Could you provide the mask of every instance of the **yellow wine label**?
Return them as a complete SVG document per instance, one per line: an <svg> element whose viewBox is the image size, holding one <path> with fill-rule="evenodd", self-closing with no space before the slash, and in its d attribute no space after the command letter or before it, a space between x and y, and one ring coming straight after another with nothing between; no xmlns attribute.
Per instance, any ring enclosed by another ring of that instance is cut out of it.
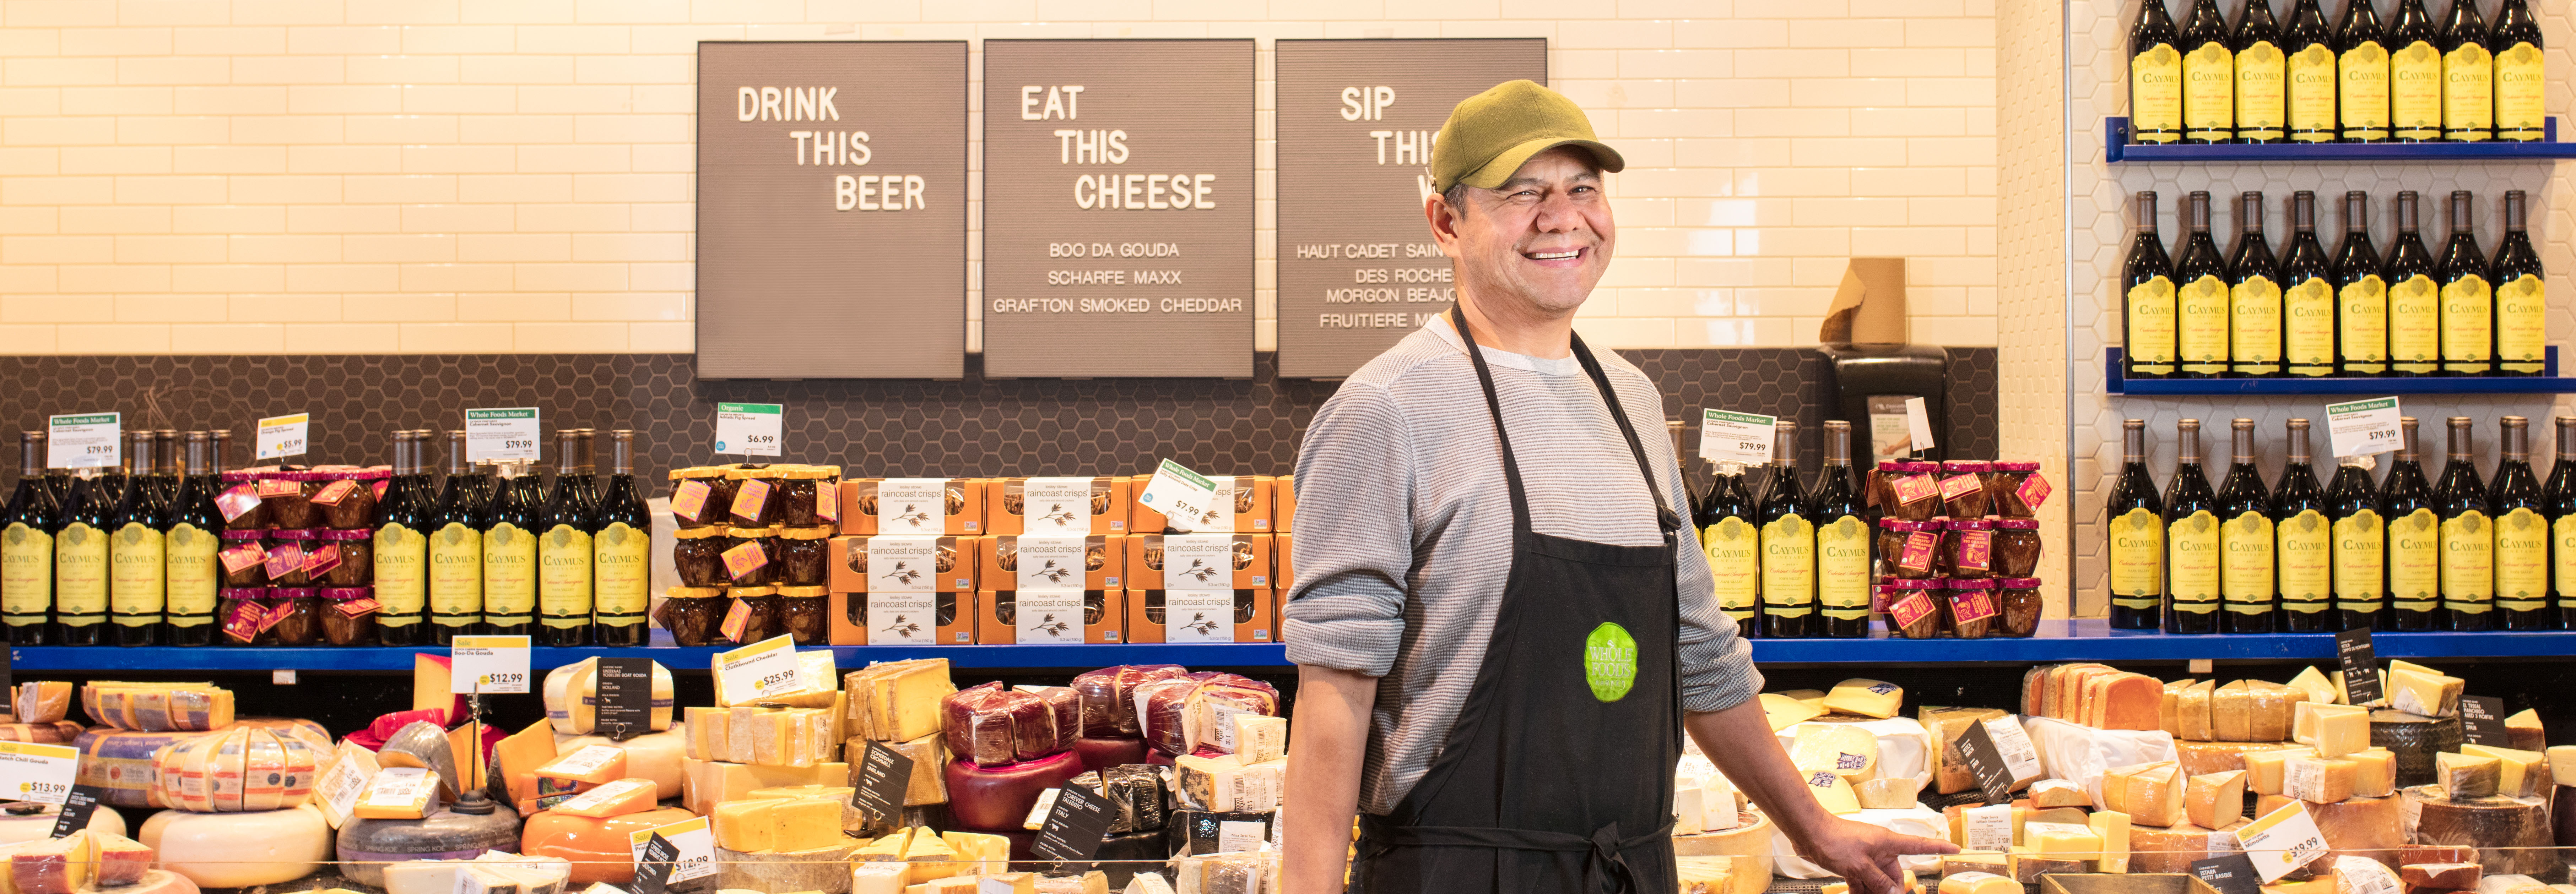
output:
<svg viewBox="0 0 2576 894"><path fill-rule="evenodd" d="M2211 40L2192 50L2184 58L2182 64L2184 79L2183 114L2186 135L2194 139L2225 140L2234 137L2234 102L2235 76L2232 52L2223 44Z"/></svg>
<svg viewBox="0 0 2576 894"><path fill-rule="evenodd" d="M2543 373L2546 347L2546 304L2545 285L2539 276L2526 273L2494 286L2494 323L2495 357L2501 369L2510 373L2534 375Z"/></svg>
<svg viewBox="0 0 2576 894"><path fill-rule="evenodd" d="M2441 303L2438 287L2428 275L2416 274L2388 287L2388 351L2394 368L2404 372L2427 373L2435 371L2439 360Z"/></svg>
<svg viewBox="0 0 2576 894"><path fill-rule="evenodd" d="M2373 510L2363 509L2333 524L2334 552L2334 597L2337 608L2362 612L2376 612L2384 607L2385 531L2379 515Z"/></svg>
<svg viewBox="0 0 2576 894"><path fill-rule="evenodd" d="M139 522L125 524L115 532L110 544L110 610L120 625L139 626L159 621L165 597L166 562L166 539L163 533Z"/></svg>
<svg viewBox="0 0 2576 894"><path fill-rule="evenodd" d="M2445 607L2474 614L2492 609L2494 586L2494 530L2484 513L2469 510L2457 517L2441 521L2440 597Z"/></svg>
<svg viewBox="0 0 2576 894"><path fill-rule="evenodd" d="M2286 62L2283 51L2270 41L2258 41L2234 55L2236 100L2235 123L2240 137L2254 139L2274 139L2283 135L2286 124Z"/></svg>
<svg viewBox="0 0 2576 894"><path fill-rule="evenodd" d="M2344 360L2373 363L2373 367L2355 370L2359 372L2379 372L2375 365L2387 360L2387 289L2381 277L2372 273L2338 289L2337 322L2340 340L2338 350Z"/></svg>
<svg viewBox="0 0 2576 894"><path fill-rule="evenodd" d="M109 534L84 523L72 522L56 535L54 605L58 622L68 626L88 626L103 622L107 611Z"/></svg>
<svg viewBox="0 0 2576 894"><path fill-rule="evenodd" d="M2544 53L2528 42L2519 42L2494 56L2494 123L2499 139L2539 140L2545 135L2546 115L2543 100L2545 84Z"/></svg>
<svg viewBox="0 0 2576 894"><path fill-rule="evenodd" d="M2271 520L2260 511L2247 511L2223 523L2220 530L2224 551L2221 563L2221 590L2228 610L2240 613L2259 613L2272 607L2275 591L2275 536Z"/></svg>
<svg viewBox="0 0 2576 894"><path fill-rule="evenodd" d="M2336 316L2334 291L2329 283L2321 277L2308 277L2283 292L2282 297L2284 360L2292 366L2330 366L2334 361L2334 331Z"/></svg>
<svg viewBox="0 0 2576 894"><path fill-rule="evenodd" d="M1760 538L1762 551L1761 576L1762 584L1761 603L1765 613L1795 617L1806 614L1815 603L1815 532L1812 524L1793 513L1762 526Z"/></svg>
<svg viewBox="0 0 2576 894"><path fill-rule="evenodd" d="M2144 508L2134 508L2109 522L2111 600L2114 605L2135 609L2155 609L2161 604L2164 555L2163 526L2158 516Z"/></svg>
<svg viewBox="0 0 2576 894"><path fill-rule="evenodd" d="M2257 274L2230 288L2230 356L2242 372L2275 372L2282 357L2282 294L2277 284L2270 277Z"/></svg>
<svg viewBox="0 0 2576 894"><path fill-rule="evenodd" d="M2199 510L2166 526L2168 576L2167 593L2174 610L2196 614L2207 614L2219 609L2222 595L2222 571L2224 550L2220 523L2210 511Z"/></svg>
<svg viewBox="0 0 2576 894"><path fill-rule="evenodd" d="M2416 41L2390 55L2390 102L2392 135L2400 139L2431 140L2440 139L2442 123L2442 80L2443 60L2441 54L2428 42Z"/></svg>
<svg viewBox="0 0 2576 894"><path fill-rule="evenodd" d="M2179 314L2178 351L2183 371L2215 373L2224 371L2229 357L2229 322L2230 289L2217 275L2204 275L2178 289L2176 302Z"/></svg>
<svg viewBox="0 0 2576 894"><path fill-rule="evenodd" d="M404 525L388 523L377 530L373 541L374 589L373 597L380 605L380 621L400 619L407 623L416 619L426 606L428 553L429 539Z"/></svg>
<svg viewBox="0 0 2576 894"><path fill-rule="evenodd" d="M649 602L650 566L649 557L650 533L616 521L593 536L593 588L594 610L600 616L642 616Z"/></svg>
<svg viewBox="0 0 2576 894"><path fill-rule="evenodd" d="M497 625L525 624L535 608L537 537L511 523L503 522L492 526L482 535L483 607L486 622Z"/></svg>
<svg viewBox="0 0 2576 894"><path fill-rule="evenodd" d="M589 624L591 619L594 552L591 535L567 525L557 524L539 538L538 553L539 568L538 597L539 612L546 626L566 628Z"/></svg>
<svg viewBox="0 0 2576 894"><path fill-rule="evenodd" d="M1841 619L1867 618L1870 607L1870 561L1871 529L1860 518L1846 515L1815 529L1818 600L1826 617Z"/></svg>
<svg viewBox="0 0 2576 894"><path fill-rule="evenodd" d="M2325 43L2317 42L2289 55L2287 62L2288 83L2286 100L2288 125L2293 141L2326 142L2336 139L2337 58Z"/></svg>
<svg viewBox="0 0 2576 894"><path fill-rule="evenodd" d="M2341 53L2338 60L2339 77L2338 115L2347 138L2378 139L2387 137L2390 119L2389 54L2379 43L2370 40Z"/></svg>
<svg viewBox="0 0 2576 894"><path fill-rule="evenodd" d="M2310 509L2278 522L2275 527L2278 592L2282 607L2289 611L2305 614L2321 612L2328 608L2332 597L2333 545L2332 526L2321 512Z"/></svg>
<svg viewBox="0 0 2576 894"><path fill-rule="evenodd" d="M2555 521L2552 527L2552 561L2557 589L2562 593L2576 592L2576 513L2572 513Z"/></svg>
<svg viewBox="0 0 2576 894"><path fill-rule="evenodd" d="M2440 291L2441 308L2439 325L2441 359L2447 364L2463 364L2462 369L2452 371L2483 370L2493 358L2493 297L2485 277L2471 274L2443 286Z"/></svg>
<svg viewBox="0 0 2576 894"><path fill-rule="evenodd" d="M2181 131L2182 94L2181 57L2170 44L2161 43L2134 55L2131 64L2131 109L2132 127L2140 142L2166 143L2178 139Z"/></svg>
<svg viewBox="0 0 2576 894"><path fill-rule="evenodd" d="M431 614L451 616L443 619L453 625L479 623L482 606L482 536L462 523L451 522L429 536L427 555L429 562L427 604Z"/></svg>
<svg viewBox="0 0 2576 894"><path fill-rule="evenodd" d="M2431 509L2418 509L2408 514L2391 519L2387 526L2389 595L2395 607L2403 611L2430 611L2437 607L2440 593L2443 561L2440 522Z"/></svg>
<svg viewBox="0 0 2576 894"><path fill-rule="evenodd" d="M2483 45L2471 41L2444 55L2442 84L2444 131L2445 138L2456 141L2482 141L2491 139L2494 122L2494 75L2493 60Z"/></svg>
<svg viewBox="0 0 2576 894"><path fill-rule="evenodd" d="M165 610L172 626L191 627L209 623L217 605L221 580L218 569L218 534L185 522L175 525L165 536Z"/></svg>
<svg viewBox="0 0 2576 894"><path fill-rule="evenodd" d="M2160 275L2130 288L2127 295L2127 325L2125 350L2134 369L2139 373L2168 374L2174 372L2176 359L2175 290L2170 278Z"/></svg>
<svg viewBox="0 0 2576 894"><path fill-rule="evenodd" d="M8 624L18 626L43 622L51 606L54 564L52 535L19 522L13 522L0 535L0 613L9 616Z"/></svg>
<svg viewBox="0 0 2576 894"><path fill-rule="evenodd" d="M2528 507L2519 507L2494 520L2493 561L2494 605L2509 611L2539 611L2547 606L2549 589L2548 579L2551 532L2548 521Z"/></svg>

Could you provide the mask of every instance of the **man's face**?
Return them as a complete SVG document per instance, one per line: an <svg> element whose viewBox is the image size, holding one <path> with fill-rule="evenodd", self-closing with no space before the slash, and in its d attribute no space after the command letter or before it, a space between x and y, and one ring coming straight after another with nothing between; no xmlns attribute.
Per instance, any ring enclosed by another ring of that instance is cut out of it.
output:
<svg viewBox="0 0 2576 894"><path fill-rule="evenodd" d="M1569 313L1582 304L1606 270L1615 242L1615 226L1600 176L1588 151L1563 145L1532 157L1501 187L1491 190L1468 187L1462 195L1464 208L1433 212L1435 235L1469 291L1481 300L1512 302L1549 315Z"/></svg>

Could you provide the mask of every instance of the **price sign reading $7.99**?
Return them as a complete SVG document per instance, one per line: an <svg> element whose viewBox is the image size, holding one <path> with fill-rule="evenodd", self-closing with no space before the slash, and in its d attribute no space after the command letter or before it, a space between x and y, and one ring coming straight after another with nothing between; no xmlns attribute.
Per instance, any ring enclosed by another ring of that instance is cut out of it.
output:
<svg viewBox="0 0 2576 894"><path fill-rule="evenodd" d="M80 754L77 747L17 742L0 742L0 797L50 804L63 804L75 784L77 762Z"/></svg>

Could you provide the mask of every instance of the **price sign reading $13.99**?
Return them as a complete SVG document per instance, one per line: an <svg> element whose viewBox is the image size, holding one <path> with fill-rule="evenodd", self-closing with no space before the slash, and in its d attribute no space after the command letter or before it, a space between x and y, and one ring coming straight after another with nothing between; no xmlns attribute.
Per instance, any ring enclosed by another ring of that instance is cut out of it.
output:
<svg viewBox="0 0 2576 894"><path fill-rule="evenodd" d="M718 654L716 663L722 669L724 694L728 703L742 704L766 697L802 689L798 662L795 656L792 636L783 635Z"/></svg>
<svg viewBox="0 0 2576 894"><path fill-rule="evenodd" d="M465 411L465 429L467 440L467 457L470 462L517 459L541 460L541 428L539 410L532 407L517 408L469 409Z"/></svg>
<svg viewBox="0 0 2576 894"><path fill-rule="evenodd" d="M716 429L713 452L720 454L779 456L782 451L781 437L783 413L782 404L719 402L716 415Z"/></svg>
<svg viewBox="0 0 2576 894"><path fill-rule="evenodd" d="M451 648L451 690L456 693L529 693L530 636L495 636L460 636L455 638Z"/></svg>
<svg viewBox="0 0 2576 894"><path fill-rule="evenodd" d="M2401 450L2403 445L2400 424L2401 412L2398 397L2387 397L2328 404L2326 408L2332 448L2335 456L2362 456Z"/></svg>
<svg viewBox="0 0 2576 894"><path fill-rule="evenodd" d="M68 797L75 783L77 762L80 754L77 747L17 742L0 742L0 798L61 805Z"/></svg>
<svg viewBox="0 0 2576 894"><path fill-rule="evenodd" d="M1771 461L1777 420L1775 416L1710 409L1704 409L1699 444L1699 456L1712 462L1736 462L1748 465L1760 465Z"/></svg>

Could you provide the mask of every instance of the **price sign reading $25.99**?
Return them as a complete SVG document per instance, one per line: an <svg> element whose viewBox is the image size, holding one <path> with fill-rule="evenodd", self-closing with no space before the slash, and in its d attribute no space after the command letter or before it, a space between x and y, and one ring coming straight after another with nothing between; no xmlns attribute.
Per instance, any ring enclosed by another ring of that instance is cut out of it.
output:
<svg viewBox="0 0 2576 894"><path fill-rule="evenodd" d="M720 454L779 456L782 452L781 440L783 409L782 404L719 402L716 415L716 430L713 452Z"/></svg>
<svg viewBox="0 0 2576 894"><path fill-rule="evenodd" d="M0 797L50 804L63 804L74 786L79 751L77 747L17 742L0 742Z"/></svg>
<svg viewBox="0 0 2576 894"><path fill-rule="evenodd" d="M455 638L451 648L451 690L456 693L529 693L530 637L523 635L510 636L460 636Z"/></svg>
<svg viewBox="0 0 2576 894"><path fill-rule="evenodd" d="M722 669L724 694L728 703L740 704L803 688L791 635L783 635L718 654L717 665Z"/></svg>
<svg viewBox="0 0 2576 894"><path fill-rule="evenodd" d="M537 407L469 409L465 411L465 428L467 439L467 457L470 462L517 459L536 460L541 459L541 423Z"/></svg>
<svg viewBox="0 0 2576 894"><path fill-rule="evenodd" d="M1712 462L1736 462L1748 465L1759 465L1771 461L1777 417L1704 408L1699 445L1699 456Z"/></svg>

